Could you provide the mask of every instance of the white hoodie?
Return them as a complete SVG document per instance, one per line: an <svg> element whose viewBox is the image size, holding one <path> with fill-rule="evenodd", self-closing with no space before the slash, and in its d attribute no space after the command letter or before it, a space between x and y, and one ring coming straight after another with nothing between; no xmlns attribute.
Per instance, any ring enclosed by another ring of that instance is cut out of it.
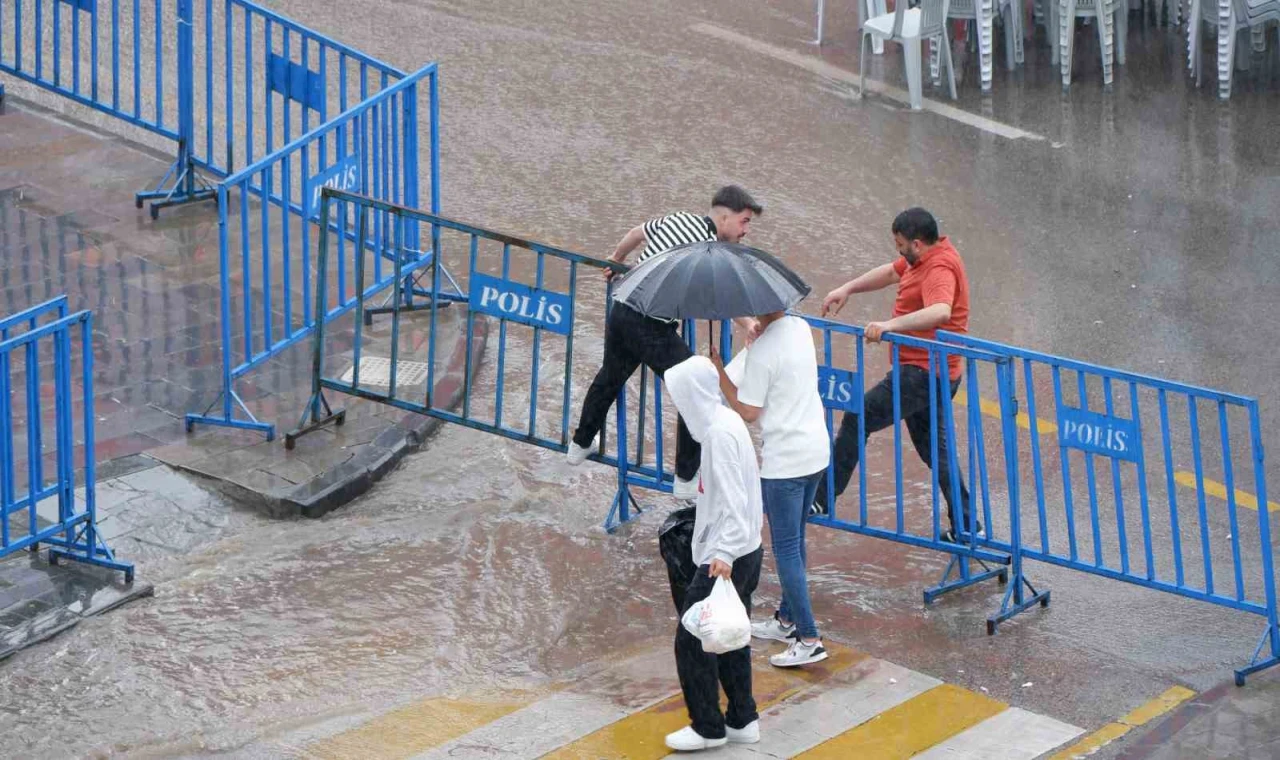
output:
<svg viewBox="0 0 1280 760"><path fill-rule="evenodd" d="M761 547L763 515L760 478L754 445L744 422L738 415L722 403L717 369L706 357L694 356L665 372L664 382L692 437L701 444L701 482L697 505L692 553L694 562L700 567L717 558L729 564Z"/></svg>

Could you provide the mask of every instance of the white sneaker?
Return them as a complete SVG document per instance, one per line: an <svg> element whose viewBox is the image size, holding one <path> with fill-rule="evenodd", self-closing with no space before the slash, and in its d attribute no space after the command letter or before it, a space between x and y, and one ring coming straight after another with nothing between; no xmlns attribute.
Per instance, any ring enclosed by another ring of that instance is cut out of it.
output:
<svg viewBox="0 0 1280 760"><path fill-rule="evenodd" d="M726 726L726 738L729 743L746 744L758 743L760 739L759 721L757 719L741 729L736 729Z"/></svg>
<svg viewBox="0 0 1280 760"><path fill-rule="evenodd" d="M569 464L575 466L579 465L586 460L587 457L593 453L598 453L599 447L599 436L597 435L593 440L589 448L579 446L571 439L569 442L566 457Z"/></svg>
<svg viewBox="0 0 1280 760"><path fill-rule="evenodd" d="M785 642L789 642L794 638L795 624L783 625L776 614L768 620L752 623L751 633L753 638Z"/></svg>
<svg viewBox="0 0 1280 760"><path fill-rule="evenodd" d="M712 739L705 738L698 734L690 725L676 732L667 735L665 741L667 748L678 751L695 751L723 746L728 742L727 737Z"/></svg>
<svg viewBox="0 0 1280 760"><path fill-rule="evenodd" d="M684 480L677 476L674 478L673 491L673 496L679 499L686 500L693 500L697 498L700 480L697 474L691 480Z"/></svg>
<svg viewBox="0 0 1280 760"><path fill-rule="evenodd" d="M828 654L820 639L811 644L807 644L796 638L785 652L770 657L771 664L780 668L801 666L819 662L828 658Z"/></svg>

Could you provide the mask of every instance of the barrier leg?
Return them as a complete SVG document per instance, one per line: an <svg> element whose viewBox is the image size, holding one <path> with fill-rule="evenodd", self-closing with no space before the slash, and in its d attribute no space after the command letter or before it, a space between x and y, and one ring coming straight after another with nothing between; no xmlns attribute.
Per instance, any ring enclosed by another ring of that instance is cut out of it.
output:
<svg viewBox="0 0 1280 760"><path fill-rule="evenodd" d="M345 422L345 409L340 408L335 411L328 402L321 389L312 394L296 428L285 433L285 448L291 450L295 447L297 439L306 434L331 424L341 427Z"/></svg>
<svg viewBox="0 0 1280 760"><path fill-rule="evenodd" d="M1040 592L1020 572L1016 572L1013 582L1005 593L1000 610L988 618L987 625L988 635L993 635L997 632L999 624L1037 605L1047 607L1050 602L1050 591Z"/></svg>
<svg viewBox="0 0 1280 760"><path fill-rule="evenodd" d="M139 192L135 198L135 206L140 210L146 201L151 201L150 214L153 220L158 219L161 208L217 198L217 191L198 174L190 147L194 136L193 50L192 29L192 0L180 0L177 4L176 34L177 38L178 119L179 147L177 159L154 190Z"/></svg>
<svg viewBox="0 0 1280 760"><path fill-rule="evenodd" d="M626 418L626 390L625 385L618 395L616 403L617 425L618 429L617 458L618 464L617 469L618 487L610 509L603 526L607 533L613 533L617 527L635 518L630 512L633 506L637 517L643 511L630 492L628 450L628 442Z"/></svg>
<svg viewBox="0 0 1280 760"><path fill-rule="evenodd" d="M365 326L371 326L375 315L391 313L395 311L406 312L430 310L433 298L438 308L445 308L454 303L466 303L468 299L447 267L432 253L427 258L427 263L415 273L405 276L401 284L385 297L380 305L364 310ZM433 291L420 285L421 280L431 272L432 268L438 266L441 275L447 280L453 292ZM414 301L415 296L425 300ZM399 298L399 307L395 305Z"/></svg>
<svg viewBox="0 0 1280 760"><path fill-rule="evenodd" d="M185 428L188 433L193 432L195 424L206 424L254 431L264 433L268 442L275 439L275 425L259 421L250 411L234 390L227 389L201 414L185 414ZM237 419L233 415L231 402L238 406L249 419ZM223 402L225 413L221 416L211 414L214 407L218 405L219 401Z"/></svg>
<svg viewBox="0 0 1280 760"><path fill-rule="evenodd" d="M1267 626L1256 648L1248 666L1235 671L1235 684L1239 687L1244 687L1247 676L1271 667L1280 664L1280 632L1272 625ZM1263 659L1259 659L1264 647L1269 642L1268 656Z"/></svg>
<svg viewBox="0 0 1280 760"><path fill-rule="evenodd" d="M69 541L53 539L47 542L54 545L49 549L48 555L50 563L56 565L61 558L123 572L126 583L133 583L135 568L133 563L117 560L96 529L90 531L91 522L82 523L78 533ZM86 537L86 533L92 533L92 540Z"/></svg>
<svg viewBox="0 0 1280 760"><path fill-rule="evenodd" d="M153 220L157 219L162 208L209 200L216 200L217 190L199 175L184 145L179 152L179 157L153 190L138 192L135 197L135 207L141 209L146 202L150 201L150 215Z"/></svg>
<svg viewBox="0 0 1280 760"><path fill-rule="evenodd" d="M980 559L972 558L963 555L953 554L946 569L936 585L923 591L923 601L927 606L946 593L971 586L993 578L998 578L1001 584L1007 583L1008 569L1003 567L992 568ZM970 563L975 560L982 568L981 572L975 573ZM957 575L953 578L953 572Z"/></svg>

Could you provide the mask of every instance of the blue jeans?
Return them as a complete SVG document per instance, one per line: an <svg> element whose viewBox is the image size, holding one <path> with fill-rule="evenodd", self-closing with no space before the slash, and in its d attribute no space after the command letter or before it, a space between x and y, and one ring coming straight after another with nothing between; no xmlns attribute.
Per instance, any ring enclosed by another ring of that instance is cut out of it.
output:
<svg viewBox="0 0 1280 760"><path fill-rule="evenodd" d="M818 633L811 609L806 573L805 529L808 507L812 503L825 470L808 476L783 479L761 479L764 511L768 518L771 542L782 592L782 600L778 612L778 617L795 625L799 636L806 639L818 638Z"/></svg>

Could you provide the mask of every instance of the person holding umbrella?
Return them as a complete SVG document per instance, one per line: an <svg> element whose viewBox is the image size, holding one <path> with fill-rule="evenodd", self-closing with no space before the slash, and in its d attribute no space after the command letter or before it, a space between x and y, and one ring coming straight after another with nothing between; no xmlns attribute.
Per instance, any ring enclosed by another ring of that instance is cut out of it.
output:
<svg viewBox="0 0 1280 760"><path fill-rule="evenodd" d="M787 641L793 633L798 637L786 651L771 658L774 666L791 667L818 662L828 657L812 619L804 570L804 529L806 509L829 462L829 439L817 386L817 362L811 330L803 319L785 313L810 293L810 287L771 254L747 246L716 242L691 244L672 249L636 267L622 278L614 296L644 314L666 318L722 320L758 315L762 329L752 346L735 360L732 370L747 365L736 383L729 379L718 352L711 348L723 397L745 422L762 422L764 454L761 474L763 509L769 518L771 539L784 590L782 608L770 623L753 626L753 635Z"/></svg>
<svg viewBox="0 0 1280 760"><path fill-rule="evenodd" d="M775 667L795 667L817 663L828 658L814 620L807 586L805 532L807 513L830 462L830 444L818 384L818 366L811 328L804 319L779 310L757 317L762 327L759 337L726 368L713 347L711 359L719 371L721 392L729 405L748 423L760 421L762 442L761 477L764 513L768 516L771 543L782 592L781 602L772 619L752 625L753 637L788 642L788 649L769 658Z"/></svg>
<svg viewBox="0 0 1280 760"><path fill-rule="evenodd" d="M616 296L606 326L603 365L592 382L583 403L579 422L567 449L567 460L572 465L579 465L597 448L599 435L617 395L641 363L662 377L668 369L694 355L679 334L678 318L648 316ZM645 245L636 268L642 267L656 256L685 244L717 241L736 243L747 235L752 220L763 212L763 208L742 187L731 185L722 188L713 196L710 216L679 212L646 222L630 230L619 243L609 260L621 264L639 245ZM700 448L689 432L682 417L677 423L676 476L672 493L678 498L691 499L697 496ZM754 320L741 319L739 323L752 338L755 328ZM606 270L606 277L612 279L614 270Z"/></svg>

